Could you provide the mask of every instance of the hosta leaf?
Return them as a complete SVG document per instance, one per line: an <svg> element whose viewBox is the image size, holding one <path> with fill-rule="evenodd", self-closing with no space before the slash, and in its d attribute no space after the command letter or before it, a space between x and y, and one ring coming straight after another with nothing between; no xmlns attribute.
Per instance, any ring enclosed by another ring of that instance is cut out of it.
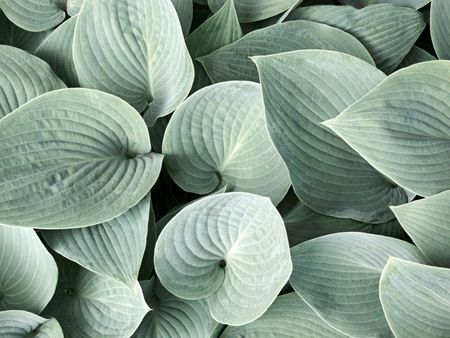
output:
<svg viewBox="0 0 450 338"><path fill-rule="evenodd" d="M341 3L354 6L355 7L362 7L370 5L386 3L398 6L402 6L409 7L416 9L422 8L423 7L429 3L430 3L430 0L339 0Z"/></svg>
<svg viewBox="0 0 450 338"><path fill-rule="evenodd" d="M72 48L75 28L77 17L73 17L66 21L53 31L39 46L36 50L36 55L46 61L60 78L68 85L72 87L78 87L79 83L73 59Z"/></svg>
<svg viewBox="0 0 450 338"><path fill-rule="evenodd" d="M390 76L366 96L348 108L336 118L324 123L329 127L368 161L371 165L398 184L421 196L428 196L450 189L450 150L450 102L449 98L450 86L450 61L430 61L401 69Z"/></svg>
<svg viewBox="0 0 450 338"><path fill-rule="evenodd" d="M431 6L431 35L434 47L437 54L440 59L450 59L450 2L447 0L433 0Z"/></svg>
<svg viewBox="0 0 450 338"><path fill-rule="evenodd" d="M44 232L44 238L51 248L63 256L94 272L123 282L131 287L136 283L146 244L150 203L150 197L148 196L135 206L111 221L85 228Z"/></svg>
<svg viewBox="0 0 450 338"><path fill-rule="evenodd" d="M191 0L171 0L177 12L181 25L184 35L187 36L190 30L191 25L193 17L193 1Z"/></svg>
<svg viewBox="0 0 450 338"><path fill-rule="evenodd" d="M293 5L299 1L297 0L267 0L263 1L259 0L234 0L237 12L240 22L250 22L262 20L276 15L288 9ZM214 12L218 11L227 0L208 0L208 4L211 10Z"/></svg>
<svg viewBox="0 0 450 338"><path fill-rule="evenodd" d="M72 228L93 225L115 218L139 202L148 192L158 177L162 162L162 155L150 153L151 147L147 128L143 120L135 110L124 101L109 94L87 89L64 89L44 94L17 109L0 121L0 189L2 193L0 197L0 223L50 229Z"/></svg>
<svg viewBox="0 0 450 338"><path fill-rule="evenodd" d="M395 218L387 207L408 202L408 194L401 188L395 186L373 168L344 142L328 130L324 129L319 123L337 115L380 83L386 76L374 67L358 58L338 52L318 50L305 50L254 58L259 71L263 93L269 132L274 143L288 167L294 190L299 198L314 210L329 216L354 219L365 222L383 223Z"/></svg>
<svg viewBox="0 0 450 338"><path fill-rule="evenodd" d="M64 338L63 332L57 320L52 318L50 319L43 318L32 313L24 311L12 310L0 312L0 337L11 338Z"/></svg>
<svg viewBox="0 0 450 338"><path fill-rule="evenodd" d="M282 219L268 198L246 193L227 193L209 196L187 206L172 219L161 232L155 247L155 269L163 285L176 296L187 299L206 299L213 319L221 323L233 325L242 325L250 322L262 315L274 300L288 279L292 268L287 237Z"/></svg>
<svg viewBox="0 0 450 338"><path fill-rule="evenodd" d="M408 53L399 65L398 68L404 68L417 63L436 60L436 58L435 57L419 47L415 46L413 46L409 53Z"/></svg>
<svg viewBox="0 0 450 338"><path fill-rule="evenodd" d="M361 41L370 53L374 60L378 68L387 73L392 72L400 63L408 53L418 38L425 27L425 22L421 13L413 9L405 7L386 4L380 4L358 9L348 6L334 6L330 5L302 7L293 11L289 18L315 21L339 28L351 34Z"/></svg>
<svg viewBox="0 0 450 338"><path fill-rule="evenodd" d="M450 190L439 194L401 206L393 208L394 213L405 230L424 255L435 265L437 265L450 268Z"/></svg>
<svg viewBox="0 0 450 338"><path fill-rule="evenodd" d="M237 17L233 0L228 0L219 11L218 11L208 19L189 36L186 41L187 46L194 61L195 71L195 78L193 86L193 91L197 90L211 83L205 71L201 65L196 59L212 52L234 42L243 36Z"/></svg>
<svg viewBox="0 0 450 338"><path fill-rule="evenodd" d="M360 58L370 63L374 63L367 51L358 40L349 34L337 29L318 23L307 21L294 21L274 25L269 27L251 32L236 42L220 49L204 57L198 59L206 70L208 75L213 82L218 82L230 80L241 80L258 81L258 73L256 67L249 57L253 56L273 54L301 49L322 49L342 51Z"/></svg>
<svg viewBox="0 0 450 338"><path fill-rule="evenodd" d="M73 16L77 15L81 9L83 4L85 0L67 0L66 5L66 10L68 15Z"/></svg>
<svg viewBox="0 0 450 338"><path fill-rule="evenodd" d="M36 313L41 312L53 296L57 282L58 274L56 263L39 239L33 229L4 226L0 225L0 311L14 309L24 310Z"/></svg>
<svg viewBox="0 0 450 338"><path fill-rule="evenodd" d="M260 318L253 322L243 326L237 327L228 326L220 337L223 338L234 338L238 337L253 338L258 338L262 337L267 338L289 337L294 338L304 337L337 338L347 337L330 326L324 321L295 293L290 293L278 297L265 313Z"/></svg>
<svg viewBox="0 0 450 338"><path fill-rule="evenodd" d="M199 194L207 194L226 185L227 191L246 191L270 197L276 205L285 195L290 184L287 168L270 140L264 116L264 107L260 85L248 82L226 82L207 87L197 92L189 98L177 109L169 123L163 140L163 152L166 156L165 163L170 175L183 190Z"/></svg>
<svg viewBox="0 0 450 338"><path fill-rule="evenodd" d="M339 233L325 236L300 244L291 250L294 267L290 282L295 291L327 322L337 329L353 337L387 337L391 336L389 327L384 316L378 294L378 283L383 269L390 256L398 257L419 262L426 262L416 246L400 240L382 236L362 233Z"/></svg>
<svg viewBox="0 0 450 338"><path fill-rule="evenodd" d="M73 57L80 82L83 87L94 88L114 94L124 99L140 112L146 111L146 117L151 125L159 117L169 114L183 101L190 91L194 75L193 65L186 47L176 11L169 0L86 0L79 15L75 31Z"/></svg>
<svg viewBox="0 0 450 338"><path fill-rule="evenodd" d="M147 228L147 235L144 254L142 258L142 262L139 271L138 280L146 280L151 278L154 266L153 267L154 253L154 249L159 232L157 230L156 221L153 204L150 200L150 211L148 219Z"/></svg>
<svg viewBox="0 0 450 338"><path fill-rule="evenodd" d="M393 258L391 258L383 271L380 283L380 297L387 320L396 337L403 338L438 338L450 336L449 320L450 316L450 269L428 266Z"/></svg>
<svg viewBox="0 0 450 338"><path fill-rule="evenodd" d="M44 314L57 318L62 327L66 338L87 338L96 337L127 338L136 330L146 313L150 310L145 302L140 285L136 283L132 289L121 282L94 273L61 258L58 263L60 278L55 296L44 311Z"/></svg>
<svg viewBox="0 0 450 338"><path fill-rule="evenodd" d="M145 298L152 310L146 316L132 338L155 338L178 337L210 338L215 329L219 324L211 318L208 306L205 300L187 300L179 298L169 293L158 281L154 278L150 280L141 282L141 284Z"/></svg>
<svg viewBox="0 0 450 338"><path fill-rule="evenodd" d="M65 87L64 83L57 77L48 64L36 57L24 51L14 47L6 46L0 46L0 119L33 98L47 92Z"/></svg>

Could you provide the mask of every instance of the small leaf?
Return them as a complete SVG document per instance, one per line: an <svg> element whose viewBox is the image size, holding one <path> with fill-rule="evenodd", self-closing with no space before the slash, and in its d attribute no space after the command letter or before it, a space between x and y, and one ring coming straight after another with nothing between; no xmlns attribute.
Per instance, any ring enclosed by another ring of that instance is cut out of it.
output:
<svg viewBox="0 0 450 338"><path fill-rule="evenodd" d="M70 16L74 16L78 14L81 9L83 4L85 0L66 0L66 10L68 15Z"/></svg>
<svg viewBox="0 0 450 338"><path fill-rule="evenodd" d="M162 231L156 244L155 255L155 269L160 280L167 290L181 298L196 300L206 299L213 319L221 323L232 325L242 325L251 322L262 315L274 300L289 278L292 268L287 237L282 219L268 198L246 193L227 193L209 196L187 206L174 217Z"/></svg>
<svg viewBox="0 0 450 338"><path fill-rule="evenodd" d="M437 60L436 59L435 57L419 47L415 46L414 45L408 54L407 54L400 64L399 63L398 69L407 67L414 64L422 62Z"/></svg>
<svg viewBox="0 0 450 338"><path fill-rule="evenodd" d="M437 54L440 59L450 59L450 2L447 0L433 0L431 6L431 25L430 29L431 31L431 35L434 47Z"/></svg>
<svg viewBox="0 0 450 338"><path fill-rule="evenodd" d="M151 278L154 268L153 262L154 260L154 249L156 242L159 233L157 229L154 208L150 200L150 211L148 219L147 228L147 236L145 246L145 250L143 255L138 277L138 280L146 280Z"/></svg>
<svg viewBox="0 0 450 338"><path fill-rule="evenodd" d="M4 311L0 312L0 336L7 338L64 338L63 332L57 320L53 318L49 319L43 318L32 313L24 311L14 310Z"/></svg>
<svg viewBox="0 0 450 338"><path fill-rule="evenodd" d="M191 25L193 18L193 1L191 0L171 0L177 12L181 25L184 35L184 36L188 36L191 26Z"/></svg>
<svg viewBox="0 0 450 338"><path fill-rule="evenodd" d="M383 271L380 282L380 297L387 320L396 337L421 338L438 338L450 336L449 320L450 316L450 269L441 268L423 265L391 257Z"/></svg>
<svg viewBox="0 0 450 338"><path fill-rule="evenodd" d="M217 84L204 88L187 99L174 113L169 123L164 137L163 146L166 166L171 177L183 190L199 194L207 194L226 186L226 191L242 191L255 193L270 197L275 204L282 200L290 185L289 175L286 166L270 140L264 116L264 106L260 86L254 83L236 81Z"/></svg>

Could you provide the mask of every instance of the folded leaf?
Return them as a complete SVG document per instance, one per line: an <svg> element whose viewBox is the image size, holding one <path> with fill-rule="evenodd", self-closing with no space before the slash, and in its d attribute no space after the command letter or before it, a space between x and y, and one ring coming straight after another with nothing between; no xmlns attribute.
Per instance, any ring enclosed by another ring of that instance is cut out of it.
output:
<svg viewBox="0 0 450 338"><path fill-rule="evenodd" d="M383 271L380 282L380 297L387 320L396 337L421 338L425 337L431 338L450 337L450 332L449 320L450 316L450 269L428 266L406 261L401 259L391 258Z"/></svg>
<svg viewBox="0 0 450 338"><path fill-rule="evenodd" d="M42 95L17 109L0 121L0 189L2 193L0 197L0 223L4 224L51 229L75 228L97 224L110 220L120 215L139 202L149 191L158 177L162 162L162 155L150 153L151 147L147 128L143 120L137 112L123 100L108 94L88 89L63 89Z"/></svg>
<svg viewBox="0 0 450 338"><path fill-rule="evenodd" d="M348 108L337 117L324 123L330 128L378 170L399 185L419 195L428 196L450 189L450 118L449 114L450 108L449 94L450 90L450 61L431 61L414 65L400 70L391 75L370 93Z"/></svg>
<svg viewBox="0 0 450 338"><path fill-rule="evenodd" d="M185 207L163 229L156 244L155 253L155 270L162 284L168 291L181 298L190 299L206 299L213 319L221 323L232 325L241 325L249 323L261 316L272 303L289 278L292 268L287 237L282 219L268 198L246 193L226 193L206 197Z"/></svg>
<svg viewBox="0 0 450 338"><path fill-rule="evenodd" d="M187 99L176 111L171 118L164 136L163 147L166 166L171 177L183 190L199 194L207 194L226 186L226 191L244 191L270 197L275 205L285 196L290 184L289 175L286 166L270 140L264 116L264 106L260 86L254 83L236 81L217 84L204 88Z"/></svg>
<svg viewBox="0 0 450 338"><path fill-rule="evenodd" d="M258 82L258 73L254 64L249 58L253 56L267 55L302 49L323 49L340 51L360 58L368 62L373 64L373 61L368 52L356 38L349 34L329 26L309 21L300 21L300 20L273 25L263 29L253 31L234 43L224 47L208 55L198 59L206 70L207 74L213 82L218 82L232 80L246 80Z"/></svg>
<svg viewBox="0 0 450 338"><path fill-rule="evenodd" d="M58 276L58 272L56 264L53 258L46 249L33 229L29 229L17 227L0 226L0 311L17 309L36 313L40 313L48 303L54 294ZM2 331L1 324L2 312L0 312L0 334Z"/></svg>
<svg viewBox="0 0 450 338"><path fill-rule="evenodd" d="M57 320L53 318L49 319L46 319L29 312L14 310L0 312L0 337L11 338L64 338L63 332Z"/></svg>
<svg viewBox="0 0 450 338"><path fill-rule="evenodd" d="M447 0L433 0L431 6L431 28L430 26L431 35L434 47L437 54L440 59L450 59L450 2Z"/></svg>
<svg viewBox="0 0 450 338"><path fill-rule="evenodd" d="M362 233L339 233L325 236L305 242L291 249L292 258L294 267L290 282L295 291L327 322L340 331L352 337L392 337L390 329L384 316L378 293L378 284L383 269L390 256L398 257L423 263L427 263L425 259L416 247L406 242L387 237Z"/></svg>

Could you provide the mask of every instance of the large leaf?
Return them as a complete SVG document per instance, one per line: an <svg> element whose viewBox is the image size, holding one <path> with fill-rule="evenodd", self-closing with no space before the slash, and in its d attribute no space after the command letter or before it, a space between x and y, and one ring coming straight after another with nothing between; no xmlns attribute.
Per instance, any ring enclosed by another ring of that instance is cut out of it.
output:
<svg viewBox="0 0 450 338"><path fill-rule="evenodd" d="M419 47L415 46L413 46L409 53L408 53L399 65L398 68L404 68L417 63L436 60L436 58L423 49Z"/></svg>
<svg viewBox="0 0 450 338"><path fill-rule="evenodd" d="M340 30L329 26L309 21L300 21L295 21L278 24L259 30L253 31L234 43L224 47L204 57L198 59L206 70L208 75L213 82L217 82L231 80L241 80L258 81L258 75L256 67L249 57L261 55L267 55L302 49L321 49L341 51L358 57L370 63L374 63L367 51L358 40L351 35Z"/></svg>
<svg viewBox="0 0 450 338"><path fill-rule="evenodd" d="M262 20L276 15L285 11L298 2L298 0L266 0L262 1L260 0L234 0L237 12L240 22L250 22ZM227 0L208 0L208 4L211 10L214 12L218 11Z"/></svg>
<svg viewBox="0 0 450 338"><path fill-rule="evenodd" d="M146 316L132 337L135 338L156 338L181 337L210 338L215 329L219 324L211 318L208 306L205 300L188 300L179 298L171 294L154 278L150 280L141 282L145 298L152 310Z"/></svg>
<svg viewBox="0 0 450 338"><path fill-rule="evenodd" d="M135 206L111 221L85 228L44 232L44 238L51 248L63 256L94 272L123 282L131 287L136 283L146 245L150 203L150 197L148 196Z"/></svg>
<svg viewBox="0 0 450 338"><path fill-rule="evenodd" d="M450 313L450 269L427 266L399 259L391 258L384 269L380 282L380 297L387 320L396 337L401 338L435 338L450 337L450 327L449 323Z"/></svg>
<svg viewBox="0 0 450 338"><path fill-rule="evenodd" d="M57 77L48 64L36 57L24 51L14 47L0 45L0 119L14 110L37 96L47 92L65 87L64 83Z"/></svg>
<svg viewBox="0 0 450 338"><path fill-rule="evenodd" d="M440 59L450 59L450 1L446 0L433 0L431 6L431 35L434 47L437 54Z"/></svg>
<svg viewBox="0 0 450 338"><path fill-rule="evenodd" d="M49 319L46 319L29 312L16 310L11 310L9 311L4 311L0 312L0 336L7 338L64 338L63 332L57 320L53 318Z"/></svg>
<svg viewBox="0 0 450 338"><path fill-rule="evenodd" d="M383 269L390 256L398 257L419 262L426 262L424 258L416 247L400 240L382 236L362 233L339 233L325 236L300 244L291 250L294 267L290 282L295 291L327 322L337 329L353 337L390 337L391 333L383 313L378 294L378 284Z"/></svg>
<svg viewBox="0 0 450 338"><path fill-rule="evenodd" d="M381 4L377 5L369 6L359 10L349 6L334 6L330 5L302 7L292 12L289 19L297 19L310 20L326 24L343 30L357 37L367 49L375 61L377 67L387 73L392 72L400 63L408 53L418 38L425 27L425 22L421 13L411 8L386 4Z"/></svg>
<svg viewBox="0 0 450 338"><path fill-rule="evenodd" d="M197 90L211 83L204 69L196 59L210 53L236 41L242 37L242 31L237 18L233 0L228 0L219 11L218 11L208 19L189 36L186 41L187 46L191 55L194 60L195 72L195 78L192 91Z"/></svg>
<svg viewBox="0 0 450 338"><path fill-rule="evenodd" d="M187 299L206 299L213 319L225 324L234 325L247 324L262 315L272 303L290 276L292 267L288 242L282 219L268 198L246 193L226 193L206 197L187 206L172 219L161 232L155 247L155 269L163 285L176 296Z"/></svg>
<svg viewBox="0 0 450 338"><path fill-rule="evenodd" d="M440 194L397 207L393 208L394 213L402 226L417 246L430 261L436 265L450 268L450 190Z"/></svg>
<svg viewBox="0 0 450 338"><path fill-rule="evenodd" d="M419 195L428 196L450 189L450 119L450 102L449 98L450 86L450 61L431 61L414 65L400 70L390 76L366 96L348 108L337 117L324 123L342 138L374 167L398 184Z"/></svg>
<svg viewBox="0 0 450 338"><path fill-rule="evenodd" d="M265 313L260 318L253 322L243 326L236 327L228 326L220 337L223 338L234 338L238 337L253 338L265 338L274 337L293 338L306 337L329 338L338 338L349 337L342 334L329 325L324 321L295 293L290 293L278 297Z"/></svg>
<svg viewBox="0 0 450 338"><path fill-rule="evenodd" d="M78 87L79 83L73 59L72 47L75 28L77 17L72 17L57 28L49 35L43 41L36 50L36 55L48 62L57 75L68 85L72 87Z"/></svg>
<svg viewBox="0 0 450 338"><path fill-rule="evenodd" d="M341 3L354 6L355 7L362 7L370 5L386 3L398 6L402 6L409 7L416 9L420 9L426 5L431 1L429 0L339 0Z"/></svg>
<svg viewBox="0 0 450 338"><path fill-rule="evenodd" d="M395 218L387 207L408 202L409 195L402 189L394 185L374 169L342 140L318 123L333 118L380 83L385 77L382 72L358 58L338 52L318 50L305 50L254 58L259 71L265 106L268 128L273 141L288 167L294 190L299 198L315 211L330 216L353 219L365 222L383 223Z"/></svg>
<svg viewBox="0 0 450 338"><path fill-rule="evenodd" d="M144 299L140 285L136 283L132 289L121 282L96 274L60 257L58 263L60 276L56 293L52 300L44 311L45 315L55 317L62 326L65 338L90 338L94 337L127 338L136 330L146 313L150 310Z"/></svg>
<svg viewBox="0 0 450 338"><path fill-rule="evenodd" d="M4 226L0 225L0 311L14 309L24 310L36 313L41 312L53 296L57 282L58 272L55 261L43 245L33 229Z"/></svg>
<svg viewBox="0 0 450 338"><path fill-rule="evenodd" d="M0 189L2 193L0 197L0 223L14 225L52 229L72 228L93 225L115 218L139 202L148 192L158 177L162 162L162 155L150 153L151 147L147 128L143 120L135 110L121 99L98 91L86 89L64 89L44 94L17 109L0 121Z"/></svg>
<svg viewBox="0 0 450 338"><path fill-rule="evenodd" d="M207 87L197 92L185 101L176 111L169 122L163 141L163 152L166 156L165 163L170 175L183 190L199 194L207 194L226 185L226 191L245 191L267 196L276 204L284 197L290 185L289 175L285 165L270 139L264 116L264 105L259 84L247 82L226 82Z"/></svg>
<svg viewBox="0 0 450 338"><path fill-rule="evenodd" d="M171 0L177 12L181 25L184 35L187 36L190 30L193 17L193 1L191 0Z"/></svg>
<svg viewBox="0 0 450 338"><path fill-rule="evenodd" d="M145 111L150 125L159 117L169 114L183 101L190 91L194 75L193 65L188 53L176 11L169 0L86 0L79 15L75 31L73 54L76 69L82 86L102 90L116 95L124 99L140 112Z"/></svg>

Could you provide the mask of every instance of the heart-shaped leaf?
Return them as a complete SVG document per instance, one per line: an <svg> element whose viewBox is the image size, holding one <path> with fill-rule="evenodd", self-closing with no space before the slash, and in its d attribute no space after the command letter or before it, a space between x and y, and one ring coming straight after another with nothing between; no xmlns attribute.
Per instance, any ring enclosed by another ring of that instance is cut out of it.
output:
<svg viewBox="0 0 450 338"><path fill-rule="evenodd" d="M241 325L249 323L262 315L272 303L290 276L292 265L290 258L288 241L282 219L268 198L246 193L226 193L206 197L187 206L174 217L161 232L155 247L155 269L163 285L176 296L187 299L206 299L213 319L221 323L232 325Z"/></svg>
<svg viewBox="0 0 450 338"><path fill-rule="evenodd" d="M400 70L391 75L370 93L348 108L337 117L324 123L329 127L378 170L396 183L419 195L428 196L450 189L450 150L450 102L449 98L450 86L450 61L430 61L411 66Z"/></svg>
<svg viewBox="0 0 450 338"><path fill-rule="evenodd" d="M213 82L218 82L232 80L246 80L258 82L258 73L256 67L249 57L263 55L267 55L302 49L322 49L339 51L353 55L373 64L373 61L368 52L360 42L351 35L341 30L322 24L309 21L298 20L274 25L260 30L253 31L234 43L224 47L208 55L198 59L206 70L207 74Z"/></svg>
<svg viewBox="0 0 450 338"><path fill-rule="evenodd" d="M286 166L270 140L264 116L264 105L260 87L257 83L243 82L226 82L204 88L187 99L174 113L168 125L163 142L163 152L166 156L165 163L170 175L183 190L199 194L208 194L226 185L226 191L245 191L267 196L276 204L284 197L290 185L289 175Z"/></svg>
<svg viewBox="0 0 450 338"><path fill-rule="evenodd" d="M383 271L380 282L380 297L387 320L396 337L421 338L438 338L450 336L449 320L450 316L450 269L441 268L423 265L395 258L391 258Z"/></svg>
<svg viewBox="0 0 450 338"><path fill-rule="evenodd" d="M431 6L431 35L434 47L437 54L440 59L450 59L450 2L447 0L433 0Z"/></svg>
<svg viewBox="0 0 450 338"><path fill-rule="evenodd" d="M54 294L58 276L58 272L56 264L53 258L46 249L33 229L4 226L0 225L0 311L5 310L24 310L36 313L40 313L48 303Z"/></svg>
<svg viewBox="0 0 450 338"><path fill-rule="evenodd" d="M135 338L155 338L178 337L210 338L215 329L219 324L211 318L208 306L205 300L188 300L179 298L171 294L154 278L150 280L141 282L141 284L145 298L152 310L146 316L132 337Z"/></svg>
<svg viewBox="0 0 450 338"><path fill-rule="evenodd" d="M409 195L401 188L394 185L374 169L342 140L318 123L336 116L380 83L385 77L383 73L361 59L340 52L317 50L305 50L254 58L260 75L269 132L273 141L289 170L294 190L299 198L311 208L326 215L343 218L350 218L369 223L383 223L395 218L388 207L408 202Z"/></svg>
<svg viewBox="0 0 450 338"><path fill-rule="evenodd" d="M294 267L290 282L295 291L327 322L340 331L353 337L369 337L373 336L386 337L392 336L384 315L378 294L378 284L383 269L390 256L393 256L424 263L425 259L415 246L397 239L364 233L351 233L347 232L328 235L300 244L291 250Z"/></svg>
<svg viewBox="0 0 450 338"><path fill-rule="evenodd" d="M137 112L123 100L108 94L88 89L64 89L44 94L17 109L12 113L0 120L0 189L2 193L0 197L0 223L14 225L52 229L74 228L98 224L115 218L136 204L147 194L159 175L162 162L162 155L150 153L151 147L147 128L143 120Z"/></svg>
<svg viewBox="0 0 450 338"><path fill-rule="evenodd" d="M362 7L376 4L380 4L385 3L400 6L410 7L415 9L419 9L423 7L428 4L431 0L339 0L340 3L354 6L359 8Z"/></svg>
<svg viewBox="0 0 450 338"><path fill-rule="evenodd" d="M159 117L169 114L183 101L190 91L194 76L194 71L176 12L169 0L86 0L78 17L74 38L73 55L77 73L82 86L97 89L114 94L124 99L140 112L146 111L146 117L151 125Z"/></svg>
<svg viewBox="0 0 450 338"><path fill-rule="evenodd" d="M171 0L177 12L181 25L184 35L187 36L190 30L193 17L193 1L191 0Z"/></svg>
<svg viewBox="0 0 450 338"><path fill-rule="evenodd" d="M58 89L65 88L65 84L57 77L48 64L36 57L24 51L14 47L0 45L0 91L2 94L0 97L0 119L30 100L44 93Z"/></svg>
<svg viewBox="0 0 450 338"><path fill-rule="evenodd" d="M349 6L335 6L331 5L302 7L293 11L289 18L315 21L341 29L355 36L367 49L370 53L378 67L386 73L391 73L400 63L408 53L418 38L425 27L425 22L421 13L411 8L386 4L369 6L359 10Z"/></svg>
<svg viewBox="0 0 450 338"><path fill-rule="evenodd" d="M7 338L64 338L63 332L57 320L53 318L49 319L43 318L32 313L24 311L14 310L4 311L0 312L0 336Z"/></svg>
<svg viewBox="0 0 450 338"><path fill-rule="evenodd" d="M436 58L423 49L419 47L415 46L413 46L409 53L408 53L399 65L398 68L404 68L417 63L436 60Z"/></svg>

